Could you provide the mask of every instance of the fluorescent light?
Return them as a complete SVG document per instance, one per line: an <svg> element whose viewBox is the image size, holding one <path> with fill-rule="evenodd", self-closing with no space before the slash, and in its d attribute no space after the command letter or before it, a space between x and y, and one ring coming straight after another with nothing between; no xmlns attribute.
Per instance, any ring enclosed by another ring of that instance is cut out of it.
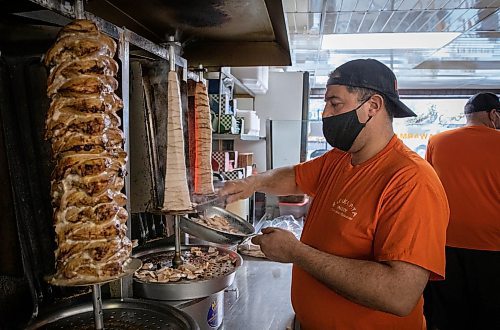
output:
<svg viewBox="0 0 500 330"><path fill-rule="evenodd" d="M321 48L324 50L359 50L382 49L436 49L441 48L460 35L462 33L438 32L425 32L421 33L372 33L350 34L329 34L323 36Z"/></svg>
<svg viewBox="0 0 500 330"><path fill-rule="evenodd" d="M329 78L328 76L315 76L315 84L318 85L326 85L327 82Z"/></svg>

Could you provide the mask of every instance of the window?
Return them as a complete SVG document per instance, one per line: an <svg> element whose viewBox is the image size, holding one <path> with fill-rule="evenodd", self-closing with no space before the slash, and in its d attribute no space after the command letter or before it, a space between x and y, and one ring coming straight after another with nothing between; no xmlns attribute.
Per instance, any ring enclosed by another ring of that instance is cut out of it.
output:
<svg viewBox="0 0 500 330"><path fill-rule="evenodd" d="M403 118L395 118L393 124L394 130L398 137L410 148L424 158L429 137L440 132L463 126L465 123L465 117L463 111L467 99L418 99L402 98L402 101L412 109L417 115L417 117Z"/></svg>
<svg viewBox="0 0 500 330"><path fill-rule="evenodd" d="M412 109L419 116L408 118L395 118L393 124L395 134L410 148L424 158L429 137L440 132L459 127L465 125L465 118L463 111L467 99L463 98L402 98L402 101ZM309 120L308 124L307 157L308 160L321 155L331 148L323 137L321 116L324 108L324 102L323 98L311 98L309 105Z"/></svg>

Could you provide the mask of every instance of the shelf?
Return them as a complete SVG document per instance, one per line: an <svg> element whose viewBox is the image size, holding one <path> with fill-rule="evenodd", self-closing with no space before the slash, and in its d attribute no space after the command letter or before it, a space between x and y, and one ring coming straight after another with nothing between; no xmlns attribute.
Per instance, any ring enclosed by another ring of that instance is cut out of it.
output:
<svg viewBox="0 0 500 330"><path fill-rule="evenodd" d="M235 134L213 134L212 137L215 140L235 140L250 141L254 141L265 140L265 137L262 137L254 135L243 134L239 135Z"/></svg>
<svg viewBox="0 0 500 330"><path fill-rule="evenodd" d="M234 84L244 91L244 93L248 95L253 98L255 98L255 93L252 91L237 78L230 73L226 72L222 72L224 75L232 80L233 80Z"/></svg>

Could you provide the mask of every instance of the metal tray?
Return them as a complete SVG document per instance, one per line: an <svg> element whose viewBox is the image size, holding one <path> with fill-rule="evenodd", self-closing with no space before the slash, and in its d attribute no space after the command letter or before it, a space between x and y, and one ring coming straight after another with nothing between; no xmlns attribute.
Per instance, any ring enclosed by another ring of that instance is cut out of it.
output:
<svg viewBox="0 0 500 330"><path fill-rule="evenodd" d="M103 307L104 325L105 329L127 330L152 329L179 330L199 330L199 327L192 317L186 313L174 307L168 305L134 299L114 299L102 301ZM82 329L89 330L94 329L94 316L92 303L85 304L69 305L67 304L55 306L51 311L39 317L26 327L28 330L37 329Z"/></svg>
<svg viewBox="0 0 500 330"><path fill-rule="evenodd" d="M231 257L236 259L235 269L234 272L218 277L204 280L173 282L162 283L141 281L137 278L133 277L133 288L134 296L142 298L161 300L183 300L201 298L223 290L231 285L234 281L235 273L242 264L243 260L239 254L233 251L220 247L215 247L221 252L231 255ZM135 253L134 257L139 258L158 253L176 250L172 245L168 247L160 247ZM192 247L197 247L208 248L210 245L183 245L180 250L188 250Z"/></svg>
<svg viewBox="0 0 500 330"><path fill-rule="evenodd" d="M135 271L142 267L142 263L140 259L133 258L129 258L124 265L124 272L120 274L114 276L90 278L85 280L79 279L74 279L56 278L55 275L51 275L44 278L48 283L57 286L87 286L95 284L103 284L114 281L128 275L133 275Z"/></svg>
<svg viewBox="0 0 500 330"><path fill-rule="evenodd" d="M190 215L181 217L180 222L180 228L185 232L204 240L215 243L224 244L237 244L242 242L250 236L255 234L255 230L253 226L245 220L234 214L218 207L212 206L204 210L204 216L210 217L216 215L220 215L227 219L232 227L244 233L245 234L235 234L211 228L198 223L191 219L197 217L194 215Z"/></svg>

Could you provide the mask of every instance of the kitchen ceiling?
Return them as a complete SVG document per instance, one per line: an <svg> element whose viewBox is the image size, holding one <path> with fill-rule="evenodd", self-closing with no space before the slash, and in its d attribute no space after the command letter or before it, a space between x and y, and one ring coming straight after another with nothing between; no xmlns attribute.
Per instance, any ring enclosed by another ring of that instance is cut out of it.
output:
<svg viewBox="0 0 500 330"><path fill-rule="evenodd" d="M398 78L399 89L500 89L500 0L374 0L282 0L287 21L293 65L282 69L288 71L309 71L311 75L311 88L324 88L328 73L337 66L349 60L359 58L375 58L392 68ZM323 47L328 35L344 34L368 34L374 38L381 33L423 33L425 32L452 32L457 33L453 40L439 48L399 49L350 49L351 42L337 46Z"/></svg>

